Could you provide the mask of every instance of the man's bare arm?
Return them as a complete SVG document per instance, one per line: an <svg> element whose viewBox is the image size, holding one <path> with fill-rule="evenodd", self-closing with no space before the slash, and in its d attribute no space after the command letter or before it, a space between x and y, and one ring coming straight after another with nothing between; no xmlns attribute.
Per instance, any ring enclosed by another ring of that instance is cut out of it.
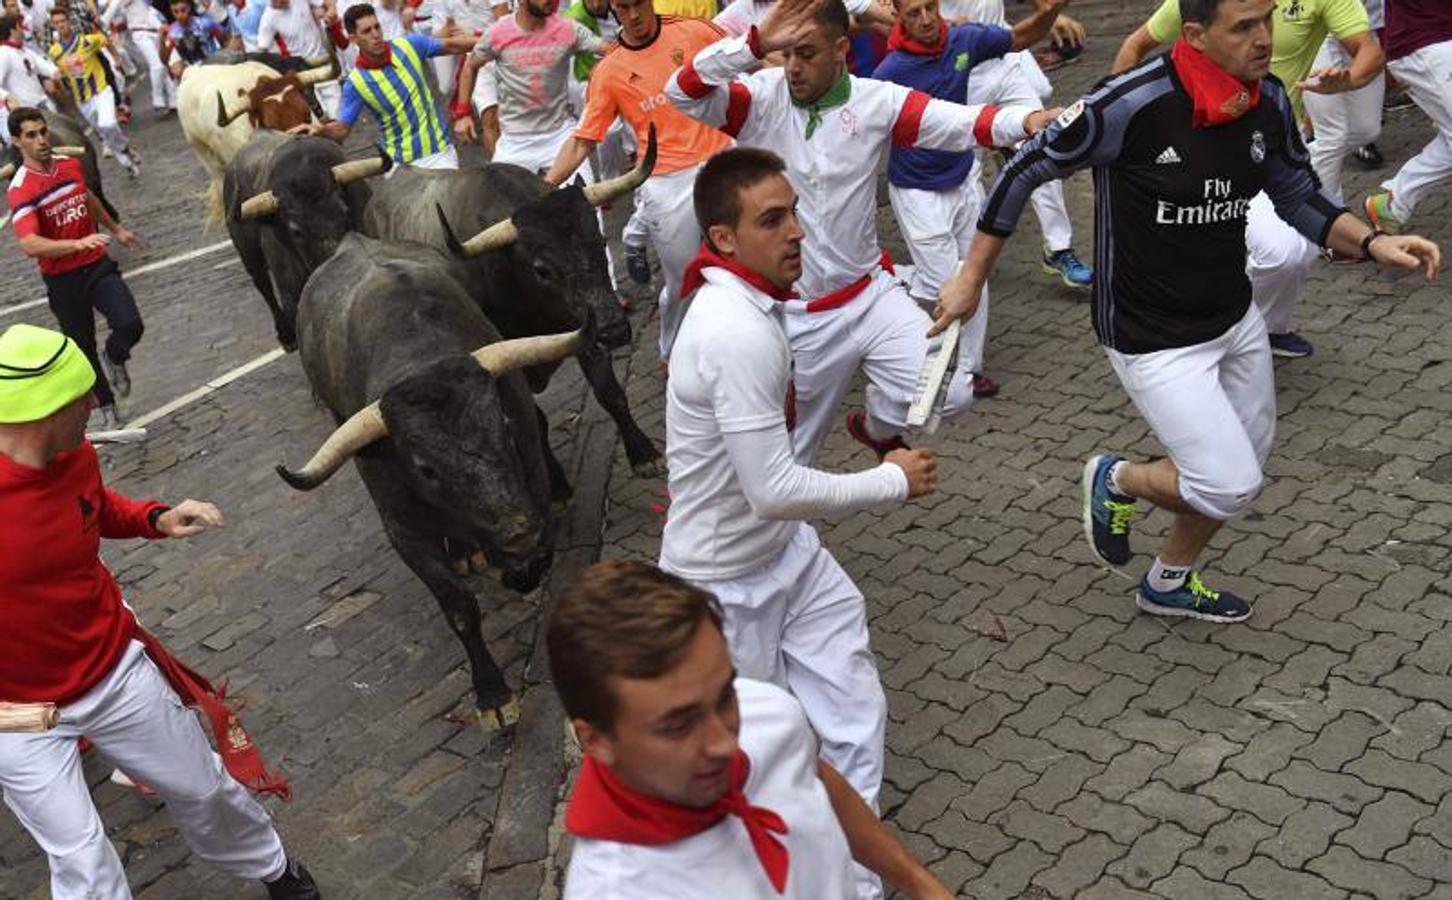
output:
<svg viewBox="0 0 1452 900"><path fill-rule="evenodd" d="M1118 74L1129 69L1138 64L1147 56L1162 44L1149 34L1148 25L1141 25L1124 40L1111 66L1111 74Z"/></svg>
<svg viewBox="0 0 1452 900"><path fill-rule="evenodd" d="M838 820L846 836L853 859L897 887L914 900L950 900L952 895L883 823L877 815L834 768L825 762L818 762L819 774Z"/></svg>
<svg viewBox="0 0 1452 900"><path fill-rule="evenodd" d="M552 166L543 179L551 185L559 185L569 178L588 157L598 142L573 136L562 145Z"/></svg>
<svg viewBox="0 0 1452 900"><path fill-rule="evenodd" d="M1069 0L1049 0L1028 17L1014 24L1012 31L1013 37L1012 50L1017 51L1026 49L1036 44L1049 35L1062 9L1068 4Z"/></svg>

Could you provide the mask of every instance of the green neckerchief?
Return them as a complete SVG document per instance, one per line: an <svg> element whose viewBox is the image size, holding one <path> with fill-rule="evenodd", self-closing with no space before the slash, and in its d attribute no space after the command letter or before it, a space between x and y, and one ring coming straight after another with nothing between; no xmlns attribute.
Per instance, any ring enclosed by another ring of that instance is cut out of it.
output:
<svg viewBox="0 0 1452 900"><path fill-rule="evenodd" d="M805 138L810 139L817 127L821 124L823 111L846 103L850 95L851 84L849 75L844 65L837 79L827 91L815 101L807 102L798 101L795 97L790 98L795 107L806 109L808 116L805 132Z"/></svg>

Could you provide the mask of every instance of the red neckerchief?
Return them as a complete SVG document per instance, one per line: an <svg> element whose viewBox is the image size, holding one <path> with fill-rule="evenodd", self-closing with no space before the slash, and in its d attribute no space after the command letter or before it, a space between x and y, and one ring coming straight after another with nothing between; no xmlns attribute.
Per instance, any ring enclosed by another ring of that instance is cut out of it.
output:
<svg viewBox="0 0 1452 900"><path fill-rule="evenodd" d="M680 297L688 297L705 283L704 270L713 267L722 268L732 273L751 286L779 301L794 299L797 295L793 290L780 288L763 275L748 269L733 260L719 255L703 242L696 256L688 265L684 273L680 293Z"/></svg>
<svg viewBox="0 0 1452 900"><path fill-rule="evenodd" d="M376 61L366 54L360 52L358 56L355 64L358 68L369 69L381 69L389 67L392 61L391 44L385 44L381 60Z"/></svg>
<svg viewBox="0 0 1452 900"><path fill-rule="evenodd" d="M945 21L940 20L940 25L938 41L936 45L930 45L924 44L912 38L907 34L900 21L895 22L889 35L887 45L887 51L902 50L912 54L930 56L940 56L947 44L948 27Z"/></svg>
<svg viewBox="0 0 1452 900"><path fill-rule="evenodd" d="M1179 78L1193 102L1192 127L1211 127L1231 123L1259 105L1261 88L1260 81L1248 84L1232 76L1201 52L1192 47L1182 38L1174 44L1170 57Z"/></svg>
<svg viewBox="0 0 1452 900"><path fill-rule="evenodd" d="M23 44L22 39L18 37L14 37L5 41L4 43L18 49L23 49Z"/></svg>
<svg viewBox="0 0 1452 900"><path fill-rule="evenodd" d="M788 834L788 826L778 814L765 808L751 805L742 792L751 764L745 753L738 749L730 764L730 780L727 792L711 806L702 808L687 807L641 794L622 783L609 768L587 757L567 805L565 824L570 833L579 837L650 846L672 843L706 831L731 814L741 818L754 850L775 890L784 894L790 860L785 846L773 833Z"/></svg>

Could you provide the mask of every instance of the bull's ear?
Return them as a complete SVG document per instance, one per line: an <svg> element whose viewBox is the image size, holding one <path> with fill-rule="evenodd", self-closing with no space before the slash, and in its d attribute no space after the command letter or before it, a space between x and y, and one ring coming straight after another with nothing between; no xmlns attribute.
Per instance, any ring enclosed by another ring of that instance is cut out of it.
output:
<svg viewBox="0 0 1452 900"><path fill-rule="evenodd" d="M585 181L582 174L577 172L572 182L572 186L578 187L582 189L585 185Z"/></svg>

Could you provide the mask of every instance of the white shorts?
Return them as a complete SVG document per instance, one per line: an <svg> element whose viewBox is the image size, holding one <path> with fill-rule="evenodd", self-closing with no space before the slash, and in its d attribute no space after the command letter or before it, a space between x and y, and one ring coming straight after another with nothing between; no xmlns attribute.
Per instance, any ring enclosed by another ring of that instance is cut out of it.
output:
<svg viewBox="0 0 1452 900"><path fill-rule="evenodd" d="M1226 520L1245 514L1263 485L1263 466L1273 444L1276 421L1274 374L1266 327L1258 307L1252 302L1242 319L1217 338L1201 344L1140 354L1125 354L1106 347L1110 363L1130 397L1177 468L1181 498L1195 510L1213 519Z"/></svg>
<svg viewBox="0 0 1452 900"><path fill-rule="evenodd" d="M577 125L575 121L567 119L554 130L534 133L501 132L490 163L507 163L520 166L536 174L542 175L551 168L562 146L569 140ZM578 171L588 182L592 180L589 165L582 165Z"/></svg>
<svg viewBox="0 0 1452 900"><path fill-rule="evenodd" d="M471 96L471 100L476 111L481 114L487 109L498 105L497 64L491 61L480 67L477 71L475 84Z"/></svg>

